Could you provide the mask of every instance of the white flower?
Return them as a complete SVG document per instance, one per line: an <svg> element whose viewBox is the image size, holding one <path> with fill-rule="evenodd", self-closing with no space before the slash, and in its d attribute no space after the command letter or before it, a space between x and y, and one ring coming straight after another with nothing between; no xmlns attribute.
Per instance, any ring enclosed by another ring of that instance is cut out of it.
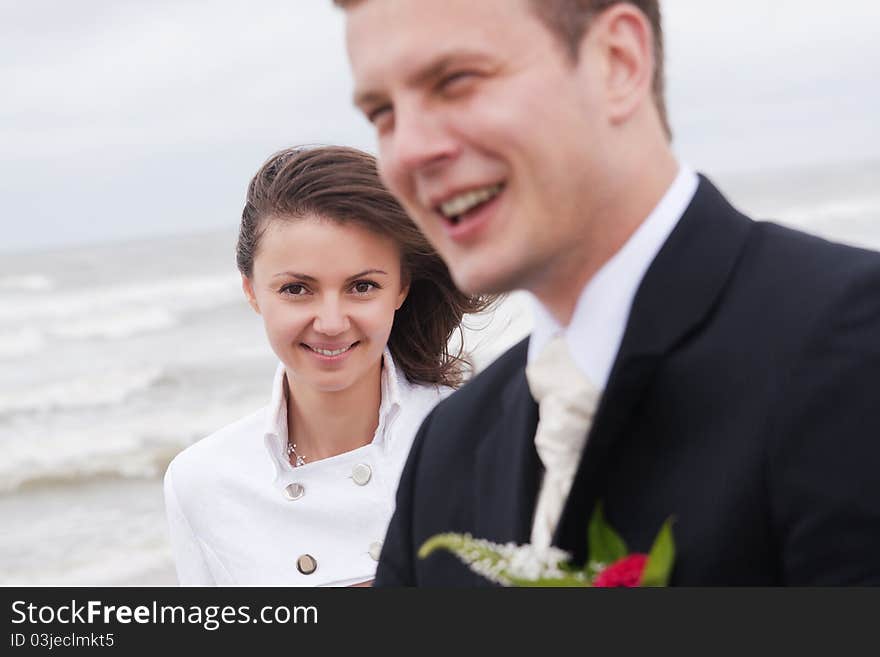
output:
<svg viewBox="0 0 880 657"><path fill-rule="evenodd" d="M533 581L540 579L555 579L564 576L563 572L558 565L570 559L570 553L551 546L543 549L537 548L529 544L518 546L508 545L504 546L508 563L506 570L511 577Z"/></svg>
<svg viewBox="0 0 880 657"><path fill-rule="evenodd" d="M469 534L460 534L448 533L438 535L427 541L420 551L420 556L425 557L436 549L446 549L452 552L474 572L496 583L506 586L546 580L581 579L578 575L564 571L560 566L570 558L570 553L555 547L538 548L529 544L517 545L513 543L499 544L482 539L475 539Z"/></svg>

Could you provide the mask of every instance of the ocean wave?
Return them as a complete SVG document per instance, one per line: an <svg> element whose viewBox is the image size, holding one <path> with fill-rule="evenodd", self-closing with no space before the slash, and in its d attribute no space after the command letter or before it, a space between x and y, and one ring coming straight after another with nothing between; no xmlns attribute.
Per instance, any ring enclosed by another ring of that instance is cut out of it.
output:
<svg viewBox="0 0 880 657"><path fill-rule="evenodd" d="M125 339L143 334L169 330L178 325L186 314L212 310L241 300L240 277L224 275L195 277L129 285L94 288L26 295L0 295L0 359L18 358L36 353L57 340L90 340Z"/></svg>
<svg viewBox="0 0 880 657"><path fill-rule="evenodd" d="M7 291L14 291L37 292L50 290L54 288L54 282L47 276L39 274L23 274L0 277L0 290Z"/></svg>
<svg viewBox="0 0 880 657"><path fill-rule="evenodd" d="M27 388L11 391L0 391L0 416L18 413L31 413L105 406L121 404L135 394L148 389L165 380L165 372L159 367L140 371L116 370L97 372L61 382L46 384L36 388Z"/></svg>
<svg viewBox="0 0 880 657"><path fill-rule="evenodd" d="M17 297L0 305L0 322L13 323L27 323L35 320L64 322L77 321L98 321L138 310L154 312L163 311L171 315L208 310L222 306L241 298L240 279L238 275L201 276L179 279L167 279L158 281L67 290L50 294L39 294L26 297Z"/></svg>
<svg viewBox="0 0 880 657"><path fill-rule="evenodd" d="M156 444L152 440L139 438L136 434L116 432L112 434L105 428L96 427L91 433L75 432L37 444L33 440L26 443L19 441L5 445L6 457L0 467L0 493L10 493L20 490L52 486L63 487L104 479L129 479L156 478L163 474L169 462L184 445L168 442ZM94 440L99 435L102 440Z"/></svg>
<svg viewBox="0 0 880 657"><path fill-rule="evenodd" d="M75 339L92 339L96 338L111 339L119 339L131 337L137 335L171 328L178 324L178 318L165 308L153 307L154 308L117 310L98 317L83 318L73 321L66 322L48 330L51 335L62 338Z"/></svg>
<svg viewBox="0 0 880 657"><path fill-rule="evenodd" d="M30 556L23 566L19 565L14 570L0 567L0 586L65 586L84 587L107 586L175 586L177 582L172 555L164 542L157 546L149 544L151 533L141 527L141 534L148 535L139 539L147 544L131 546L117 536L110 537L114 543L124 543L120 546L102 544L99 552L90 551L91 560L71 558L67 555L53 555L55 559L48 562L38 560L37 556ZM164 538L162 523L155 523L158 540ZM129 527L119 526L118 531L123 531ZM38 537L45 541L45 534ZM53 547L55 552L63 548Z"/></svg>
<svg viewBox="0 0 880 657"><path fill-rule="evenodd" d="M0 494L52 486L59 487L71 486L104 479L154 479L161 476L174 456L180 451L180 447L169 447L164 452L143 454L140 450L131 450L128 454L115 453L100 455L93 455L86 459L72 461L65 464L57 463L32 464L28 469L5 473L0 484Z"/></svg>
<svg viewBox="0 0 880 657"><path fill-rule="evenodd" d="M33 328L27 328L10 331L0 332L0 359L7 359L28 356L39 352L45 346L45 338L43 333Z"/></svg>
<svg viewBox="0 0 880 657"><path fill-rule="evenodd" d="M68 487L103 479L151 479L160 478L175 455L195 441L236 419L254 411L263 402L255 399L239 399L234 403L216 404L195 413L191 410L167 408L122 419L98 421L97 415L93 425L74 428L66 426L59 431L31 426L16 432L0 442L5 457L0 462L0 493L11 493L26 489L44 488L49 486Z"/></svg>
<svg viewBox="0 0 880 657"><path fill-rule="evenodd" d="M179 318L167 309L158 307L122 308L114 309L102 314L57 322L57 324L39 328L29 326L0 332L0 360L15 359L34 355L40 352L49 344L58 340L123 339L158 331L167 330L179 325Z"/></svg>

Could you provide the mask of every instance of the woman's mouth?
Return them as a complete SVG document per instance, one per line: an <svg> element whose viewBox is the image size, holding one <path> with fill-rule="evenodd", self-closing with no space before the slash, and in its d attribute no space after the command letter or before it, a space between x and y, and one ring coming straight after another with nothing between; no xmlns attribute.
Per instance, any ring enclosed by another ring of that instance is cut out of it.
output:
<svg viewBox="0 0 880 657"><path fill-rule="evenodd" d="M313 355L323 361L331 361L340 360L349 354L359 343L359 340L348 345L336 346L301 343L301 346Z"/></svg>

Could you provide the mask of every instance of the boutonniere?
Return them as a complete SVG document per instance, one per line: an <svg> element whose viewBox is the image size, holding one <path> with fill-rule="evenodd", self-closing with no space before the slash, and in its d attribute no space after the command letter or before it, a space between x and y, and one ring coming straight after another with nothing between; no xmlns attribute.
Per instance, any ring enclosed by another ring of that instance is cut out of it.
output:
<svg viewBox="0 0 880 657"><path fill-rule="evenodd" d="M600 503L591 516L588 531L589 560L583 569L570 564L570 554L556 547L539 549L531 545L499 544L473 537L469 534L445 533L433 536L421 546L418 555L423 558L438 550L449 550L473 571L491 581L504 586L537 587L659 587L667 585L673 566L675 551L671 517L663 523L648 554L630 553L623 539L606 521Z"/></svg>

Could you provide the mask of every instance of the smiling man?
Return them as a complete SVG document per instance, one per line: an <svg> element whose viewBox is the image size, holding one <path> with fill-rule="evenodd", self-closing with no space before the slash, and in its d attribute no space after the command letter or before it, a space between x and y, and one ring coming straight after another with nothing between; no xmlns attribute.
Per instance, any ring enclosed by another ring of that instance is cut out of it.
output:
<svg viewBox="0 0 880 657"><path fill-rule="evenodd" d="M660 12L657 0L337 0L346 12L348 50L355 83L355 102L377 130L382 178L445 259L458 286L468 292L530 291L536 299L535 332L427 416L410 454L377 573L377 585L476 585L484 582L447 554L417 559L418 546L437 532L458 531L499 542L553 544L586 560L586 524L597 502L634 551L645 551L665 517L674 516L678 554L672 579L674 584L880 584L880 421L873 384L880 370L880 255L834 244L738 214L708 180L677 161L672 151L663 95L663 54Z"/></svg>

